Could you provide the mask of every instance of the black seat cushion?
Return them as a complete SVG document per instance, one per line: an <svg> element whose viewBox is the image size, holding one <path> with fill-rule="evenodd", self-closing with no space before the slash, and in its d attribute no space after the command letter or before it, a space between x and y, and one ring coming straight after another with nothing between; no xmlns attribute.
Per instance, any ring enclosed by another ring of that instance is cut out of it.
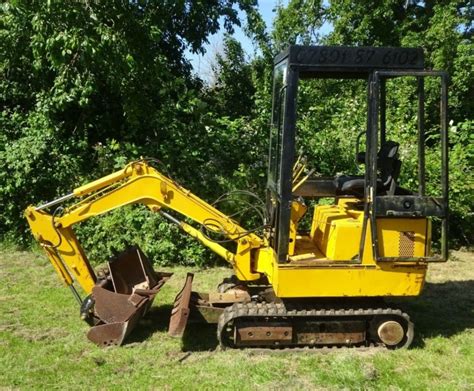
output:
<svg viewBox="0 0 474 391"><path fill-rule="evenodd" d="M377 165L379 172L379 176L377 179L377 193L381 194L382 193L393 195L397 188L396 181L400 173L401 162L398 158L398 154L399 144L393 141L386 141L381 147L377 155ZM364 176L353 176L339 175L335 180L336 192L340 195L353 195L361 198L364 194L364 187L365 183Z"/></svg>
<svg viewBox="0 0 474 391"><path fill-rule="evenodd" d="M352 176L340 175L335 178L336 193L339 195L352 195L360 197L364 196L364 187L365 183L364 176ZM382 182L378 177L377 182L377 191L383 191L383 186Z"/></svg>

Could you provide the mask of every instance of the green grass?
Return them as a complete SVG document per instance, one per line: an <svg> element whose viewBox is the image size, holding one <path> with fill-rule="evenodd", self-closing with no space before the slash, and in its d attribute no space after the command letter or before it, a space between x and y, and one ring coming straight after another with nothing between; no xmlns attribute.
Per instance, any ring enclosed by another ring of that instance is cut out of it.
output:
<svg viewBox="0 0 474 391"><path fill-rule="evenodd" d="M59 283L52 268L41 253L2 251L0 255L0 388L87 389L234 389L238 390L271 389L413 389L474 390L474 257L472 253L456 253L450 263L432 266L422 298L401 303L414 319L416 336L413 347L408 350L390 351L376 349L361 351L347 349L300 352L221 351L217 346L214 328L190 324L183 340L170 338L166 333L170 305L184 281L186 270L182 268L171 269L175 274L160 292L151 311L121 348L100 349L88 342L85 336L88 326L79 320L77 304L68 290ZM212 290L222 278L231 274L225 267L205 270L195 270L195 290Z"/></svg>

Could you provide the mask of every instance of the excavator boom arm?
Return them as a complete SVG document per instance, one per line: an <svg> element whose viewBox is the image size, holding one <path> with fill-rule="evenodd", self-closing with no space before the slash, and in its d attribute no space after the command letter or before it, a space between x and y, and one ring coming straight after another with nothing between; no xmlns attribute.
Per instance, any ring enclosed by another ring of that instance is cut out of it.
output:
<svg viewBox="0 0 474 391"><path fill-rule="evenodd" d="M145 205L153 212L161 212L167 218L178 225L188 234L195 238L232 264L239 278L247 280L257 279L260 275L251 271L251 249L262 246L262 240L257 235L249 233L232 219L158 171L143 160L128 164L124 169L77 188L69 195L39 207L29 206L25 213L34 236L44 248L48 257L61 279L71 287L74 278L81 286L89 294L97 281L91 266L72 229L73 225L95 216L100 215L122 206L139 203ZM190 225L167 214L161 209L170 209L212 230L225 234L228 238L237 242L237 250L235 254L229 251L219 244L211 240L199 230ZM52 215L44 210L63 200L82 197L79 201L65 209L57 208Z"/></svg>

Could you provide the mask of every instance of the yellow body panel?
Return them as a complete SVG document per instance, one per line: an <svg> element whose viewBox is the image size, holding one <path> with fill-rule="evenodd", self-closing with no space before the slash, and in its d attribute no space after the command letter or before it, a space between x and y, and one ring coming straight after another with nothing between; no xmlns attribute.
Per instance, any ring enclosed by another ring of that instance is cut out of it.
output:
<svg viewBox="0 0 474 391"><path fill-rule="evenodd" d="M344 261L356 258L359 251L363 222L363 213L359 210L351 209L351 202L344 200L336 205L322 205L315 208L310 237L316 246L325 256L329 260L340 260ZM404 256L421 257L426 256L426 243L430 240L429 229L429 220L425 218L377 218L377 228L379 247L379 256L384 257L400 257ZM364 263L371 263L372 253L364 255ZM370 237L366 236L365 248L371 248L372 243ZM369 223L367 232L370 232L370 221ZM303 252L297 249L296 254Z"/></svg>
<svg viewBox="0 0 474 391"><path fill-rule="evenodd" d="M359 249L359 242L354 238L360 238L362 229L362 220L349 214L347 210L337 205L322 205L315 208L310 237L318 248L328 259L335 260L346 260L351 259L357 256Z"/></svg>
<svg viewBox="0 0 474 391"><path fill-rule="evenodd" d="M427 263L417 263L403 265L392 262L378 266L337 264L336 262L330 265L324 258L318 261L314 260L310 262L292 262L285 264L278 264L272 249L260 250L257 270L265 274L273 287L277 296L281 298L314 297L371 297L394 296L416 296L420 294L425 280L427 268Z"/></svg>
<svg viewBox="0 0 474 391"><path fill-rule="evenodd" d="M422 257L427 255L426 251L428 235L429 220L426 218L414 218L410 219L402 218L386 218L384 219L378 219L377 224L379 248L379 255L382 257Z"/></svg>
<svg viewBox="0 0 474 391"><path fill-rule="evenodd" d="M357 297L364 296L368 297L391 296L416 296L420 294L425 278L426 266L406 267L398 269L393 267L389 269L356 267L334 268L308 268L279 266L276 271L276 278L272 284L278 297Z"/></svg>
<svg viewBox="0 0 474 391"><path fill-rule="evenodd" d="M265 274L274 288L276 295L282 298L311 297L370 297L393 296L416 296L420 294L426 277L427 266L425 262L400 263L394 262L375 262L372 250L372 242L369 222L364 243L364 250L362 262L358 258L363 222L363 212L355 208L355 200L341 199L337 205L322 205L315 208L310 236L297 235L295 250L288 263L278 264L273 249L263 249L258 253L257 270ZM425 218L378 218L377 224L379 257L422 257L427 255L427 243L431 241L429 220Z"/></svg>

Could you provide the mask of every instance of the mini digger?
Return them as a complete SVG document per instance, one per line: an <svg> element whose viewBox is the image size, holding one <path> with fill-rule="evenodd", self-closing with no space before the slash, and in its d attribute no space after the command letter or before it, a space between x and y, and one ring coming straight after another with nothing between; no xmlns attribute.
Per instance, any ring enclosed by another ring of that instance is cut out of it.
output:
<svg viewBox="0 0 474 391"><path fill-rule="evenodd" d="M158 213L230 263L235 273L218 286L215 292L204 293L192 291L193 274L188 274L182 290L178 293L170 315L169 335L182 336L189 321L201 321L217 324L217 337L222 347L282 348L383 346L391 349L408 347L413 340L414 326L407 313L390 304L389 298L416 297L422 292L429 263L447 261L448 191L447 76L445 72L425 69L423 51L417 48L310 46L291 45L275 58L272 113L264 221L262 230L247 230L236 221L160 172L151 158L130 162L123 169L75 189L69 194L39 206L30 206L24 211L33 234L43 248L61 280L70 287L80 306L81 318L91 324L87 338L101 346L120 345L148 310L154 298L171 274L155 271L145 254L136 246L130 246L112 258L105 269L95 272L72 229L75 224L129 204L143 204L152 212ZM315 176L296 155L296 143L298 138L297 109L299 83L309 79L358 79L367 85L367 127L356 137L355 158L363 175ZM400 142L392 141L387 126L387 92L390 80L412 78L415 86L414 100L417 113L417 146L413 146L417 161L416 188L406 188L398 185L403 162ZM428 196L425 163L425 81L428 77L439 82L439 126L435 126L440 153L439 194ZM440 251L431 254L432 224L439 233ZM309 221L305 229L300 223L310 208ZM224 237L232 246L215 239L216 234ZM74 283L79 284L83 292L76 290Z"/></svg>

